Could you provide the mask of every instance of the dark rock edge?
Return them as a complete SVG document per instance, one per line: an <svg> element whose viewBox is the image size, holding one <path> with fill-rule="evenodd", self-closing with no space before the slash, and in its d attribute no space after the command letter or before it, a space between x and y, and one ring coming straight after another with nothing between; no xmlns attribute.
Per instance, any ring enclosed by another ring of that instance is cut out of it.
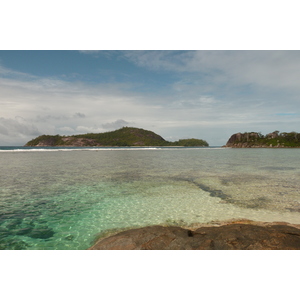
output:
<svg viewBox="0 0 300 300"><path fill-rule="evenodd" d="M300 224L292 224L284 222L259 222L244 219L224 222L205 224L198 224L199 228L184 228L176 226L164 226L158 225L126 230L112 235L100 238L89 250L300 250Z"/></svg>

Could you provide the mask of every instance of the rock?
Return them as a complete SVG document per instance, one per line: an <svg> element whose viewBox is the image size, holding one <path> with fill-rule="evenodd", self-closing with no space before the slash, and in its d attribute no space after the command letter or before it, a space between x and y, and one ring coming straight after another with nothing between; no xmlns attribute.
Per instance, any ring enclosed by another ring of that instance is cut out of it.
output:
<svg viewBox="0 0 300 300"><path fill-rule="evenodd" d="M252 143L248 143L251 142L256 141L260 137L259 133L253 132L248 132L244 133L237 133L232 135L229 139L226 144L226 147L232 147L245 148L253 146Z"/></svg>
<svg viewBox="0 0 300 300"><path fill-rule="evenodd" d="M194 230L173 226L168 227L160 226L151 226L135 229L128 230L116 234L112 236L101 239L88 249L93 250L289 250L300 250L300 229L285 223L267 223L267 225L261 225L254 222L246 223L232 223L219 226L204 226Z"/></svg>
<svg viewBox="0 0 300 300"><path fill-rule="evenodd" d="M279 134L278 136L279 131L275 131L266 135L267 138L272 139L278 138Z"/></svg>
<svg viewBox="0 0 300 300"><path fill-rule="evenodd" d="M20 228L19 230L16 230L18 231L14 234L19 235L26 235L30 233L33 229L32 227L28 227L24 228Z"/></svg>
<svg viewBox="0 0 300 300"><path fill-rule="evenodd" d="M32 238L46 239L51 238L54 234L55 233L52 229L47 227L42 227L44 228L36 228L34 229L26 235Z"/></svg>
<svg viewBox="0 0 300 300"><path fill-rule="evenodd" d="M224 147L241 148L275 148L273 147L280 148L300 148L300 133L294 132L286 133L284 132L279 134L279 131L275 131L264 136L261 133L255 132L236 133L231 136Z"/></svg>

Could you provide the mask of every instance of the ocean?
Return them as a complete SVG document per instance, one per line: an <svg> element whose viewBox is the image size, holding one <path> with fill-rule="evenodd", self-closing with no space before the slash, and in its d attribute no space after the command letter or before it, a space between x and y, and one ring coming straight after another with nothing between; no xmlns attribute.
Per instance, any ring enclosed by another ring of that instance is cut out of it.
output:
<svg viewBox="0 0 300 300"><path fill-rule="evenodd" d="M300 166L299 161L300 149L239 149L215 147L203 148L164 147L142 148L48 148L0 147L0 249L51 249L69 250L86 249L91 246L100 234L111 230L137 227L158 224L165 225L194 226L199 223L206 223L245 218L256 221L280 221L300 224Z"/></svg>

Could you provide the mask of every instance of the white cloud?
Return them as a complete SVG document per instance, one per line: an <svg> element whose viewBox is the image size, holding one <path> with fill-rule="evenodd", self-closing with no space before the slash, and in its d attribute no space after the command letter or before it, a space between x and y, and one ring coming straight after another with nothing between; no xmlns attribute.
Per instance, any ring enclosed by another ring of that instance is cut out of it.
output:
<svg viewBox="0 0 300 300"><path fill-rule="evenodd" d="M212 108L212 105L216 105L218 101L211 96L201 95L203 96L193 98L193 97L182 98L175 101L171 104L173 106L171 107L182 109L196 109L198 108L203 109Z"/></svg>
<svg viewBox="0 0 300 300"><path fill-rule="evenodd" d="M41 134L38 129L34 124L32 124L21 117L18 117L18 116L13 119L8 118L0 117L0 135L16 137L31 136L35 136Z"/></svg>
<svg viewBox="0 0 300 300"><path fill-rule="evenodd" d="M77 126L76 129L76 133L80 134L91 133L99 133L104 131L102 127L90 126Z"/></svg>
<svg viewBox="0 0 300 300"><path fill-rule="evenodd" d="M234 85L239 84L254 84L258 86L263 86L277 88L291 88L300 89L298 79L300 76L300 51L187 51L129 51L124 54L128 59L140 67L144 67L155 70L200 74L203 81L203 75L207 76L215 82L229 82Z"/></svg>
<svg viewBox="0 0 300 300"><path fill-rule="evenodd" d="M91 132L101 132L127 126L133 126L152 130L166 138L187 136L206 139L210 144L224 143L230 134L240 131L255 130L259 131L270 130L291 131L299 128L300 87L297 82L300 77L300 63L299 52L240 52L208 51L176 52L162 51L156 52L139 51L135 52L125 52L127 59L137 65L148 70L155 70L154 75L169 76L167 82L153 89L148 88L146 93L141 87L142 83L122 83L116 82L95 84L80 82L69 82L55 78L40 78L0 68L0 121L1 143L11 143L13 135L15 144L19 144L35 135L44 134L73 134ZM212 136L218 143L210 140ZM295 115L284 115L292 112Z"/></svg>
<svg viewBox="0 0 300 300"><path fill-rule="evenodd" d="M102 124L102 127L105 129L117 129L121 128L125 126L127 126L131 123L129 122L128 122L122 119L119 119L113 122Z"/></svg>
<svg viewBox="0 0 300 300"><path fill-rule="evenodd" d="M67 126L63 127L58 128L59 132L63 132L66 133L64 132L73 133L76 131L72 128Z"/></svg>
<svg viewBox="0 0 300 300"><path fill-rule="evenodd" d="M74 116L76 118L85 118L86 117L85 114L81 113L75 113Z"/></svg>

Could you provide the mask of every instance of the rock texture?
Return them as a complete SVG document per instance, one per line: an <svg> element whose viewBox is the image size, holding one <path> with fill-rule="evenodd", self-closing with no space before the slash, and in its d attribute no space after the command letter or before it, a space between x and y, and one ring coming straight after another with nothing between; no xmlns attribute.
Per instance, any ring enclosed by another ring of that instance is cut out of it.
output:
<svg viewBox="0 0 300 300"><path fill-rule="evenodd" d="M256 139L259 137L257 133L253 132L249 133L237 133L232 135L229 139L226 144L226 147L248 147L249 145L249 141L255 139Z"/></svg>
<svg viewBox="0 0 300 300"><path fill-rule="evenodd" d="M252 222L250 223L232 223L219 226L204 226L194 230L177 227L152 226L124 231L109 237L104 238L98 241L90 250L300 250L300 229L287 223L258 223Z"/></svg>

